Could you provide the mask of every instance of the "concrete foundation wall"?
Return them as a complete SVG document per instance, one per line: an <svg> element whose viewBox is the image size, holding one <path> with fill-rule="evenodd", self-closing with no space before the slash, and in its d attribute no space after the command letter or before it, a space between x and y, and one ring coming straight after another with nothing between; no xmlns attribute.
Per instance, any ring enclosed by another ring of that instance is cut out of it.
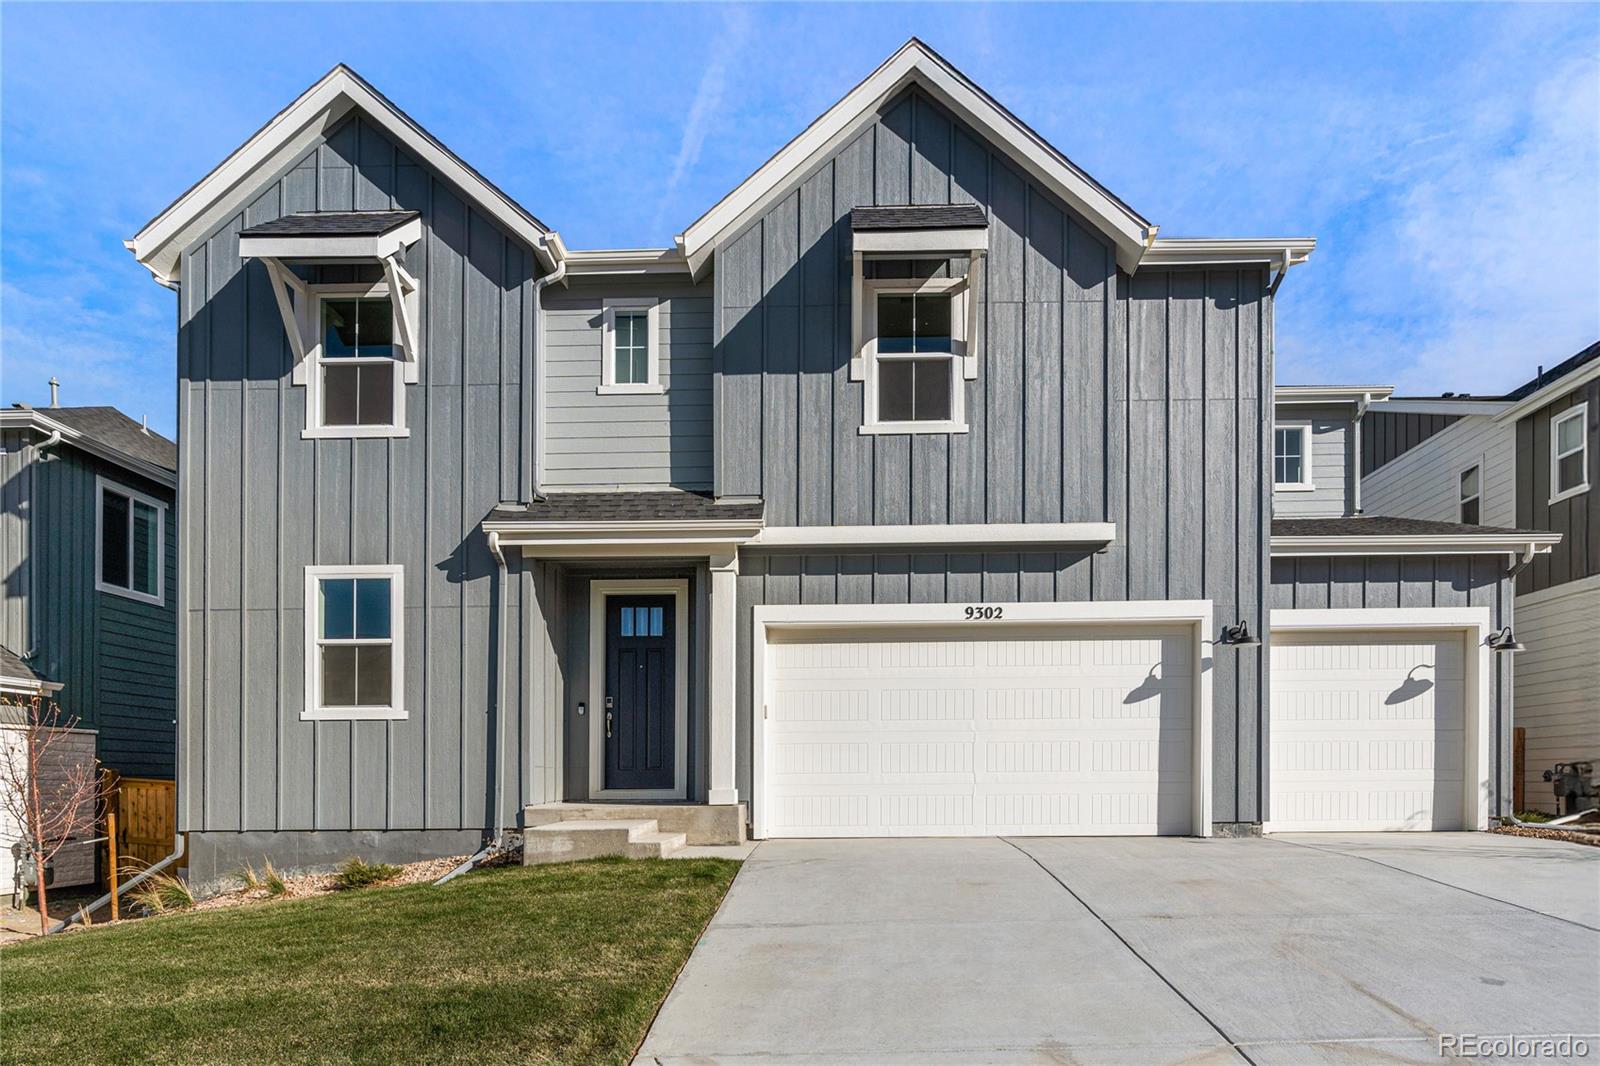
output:
<svg viewBox="0 0 1600 1066"><path fill-rule="evenodd" d="M188 834L187 879L196 895L208 895L240 886L234 875L246 862L260 867L268 857L280 874L291 875L330 871L353 855L370 862L404 863L473 853L483 844L483 834L476 830L395 831L203 832Z"/></svg>

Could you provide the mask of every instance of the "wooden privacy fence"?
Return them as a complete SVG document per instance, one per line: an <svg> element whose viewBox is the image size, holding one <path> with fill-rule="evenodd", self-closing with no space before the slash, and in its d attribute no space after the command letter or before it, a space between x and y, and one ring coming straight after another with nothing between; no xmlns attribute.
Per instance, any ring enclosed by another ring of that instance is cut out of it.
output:
<svg viewBox="0 0 1600 1066"><path fill-rule="evenodd" d="M169 855L176 846L176 782L169 780L118 776L113 779L108 805L116 812L117 855L120 871L131 872L144 869Z"/></svg>

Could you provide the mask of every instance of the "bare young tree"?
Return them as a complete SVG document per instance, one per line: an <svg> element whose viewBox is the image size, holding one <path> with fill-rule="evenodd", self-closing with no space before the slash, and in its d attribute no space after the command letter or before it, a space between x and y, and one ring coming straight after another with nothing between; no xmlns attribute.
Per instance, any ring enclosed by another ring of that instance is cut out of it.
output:
<svg viewBox="0 0 1600 1066"><path fill-rule="evenodd" d="M51 860L75 837L84 840L93 837L105 785L96 757L81 758L69 745L78 719L65 717L58 706L37 696L22 702L0 701L0 811L19 828L24 860L32 865L35 876L35 895L43 935L49 927L46 869Z"/></svg>

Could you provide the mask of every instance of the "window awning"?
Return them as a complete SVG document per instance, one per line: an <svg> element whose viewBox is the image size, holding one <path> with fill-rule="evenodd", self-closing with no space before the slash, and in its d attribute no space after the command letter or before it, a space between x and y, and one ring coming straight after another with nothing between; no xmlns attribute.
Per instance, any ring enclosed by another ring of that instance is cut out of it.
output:
<svg viewBox="0 0 1600 1066"><path fill-rule="evenodd" d="M311 319L311 295L306 285L283 261L372 260L381 265L394 314L397 339L403 355L405 382L414 384L418 380L420 285L399 260L405 249L422 238L420 212L408 210L338 212L301 212L242 229L239 240L240 257L260 259L268 270L279 311L296 359L295 383L304 384L306 354L315 346L320 324Z"/></svg>
<svg viewBox="0 0 1600 1066"><path fill-rule="evenodd" d="M240 234L239 250L241 257L292 259L317 258L366 258L382 260L397 253L420 239L422 234L420 215L417 211L357 211L353 212L311 212L292 214L244 229Z"/></svg>
<svg viewBox="0 0 1600 1066"><path fill-rule="evenodd" d="M938 253L964 255L981 254L987 250L987 216L983 208L974 204L871 207L856 207L850 212L854 252L866 254L928 255Z"/></svg>

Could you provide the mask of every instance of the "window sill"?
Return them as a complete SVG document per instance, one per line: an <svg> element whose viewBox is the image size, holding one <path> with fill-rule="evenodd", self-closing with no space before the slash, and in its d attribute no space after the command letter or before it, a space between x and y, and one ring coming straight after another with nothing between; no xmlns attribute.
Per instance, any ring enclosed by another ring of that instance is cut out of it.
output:
<svg viewBox="0 0 1600 1066"><path fill-rule="evenodd" d="M148 594L117 586L105 584L97 580L95 588L99 592L109 594L159 607L164 606L164 596L160 594Z"/></svg>
<svg viewBox="0 0 1600 1066"><path fill-rule="evenodd" d="M409 431L406 427L386 426L357 426L353 427L308 427L301 432L302 439L346 439L405 438L409 437Z"/></svg>
<svg viewBox="0 0 1600 1066"><path fill-rule="evenodd" d="M1291 484L1283 483L1275 483L1273 486L1273 491L1278 492L1308 492L1315 491L1316 485L1307 483L1295 483Z"/></svg>
<svg viewBox="0 0 1600 1066"><path fill-rule="evenodd" d="M1585 493L1589 490L1590 486L1587 482L1583 484L1553 495L1550 497L1548 503L1552 505L1572 497Z"/></svg>
<svg viewBox="0 0 1600 1066"><path fill-rule="evenodd" d="M596 395L662 395L666 391L664 386L659 384L613 384L596 386Z"/></svg>
<svg viewBox="0 0 1600 1066"><path fill-rule="evenodd" d="M937 434L964 434L970 431L967 424L949 421L930 422L907 422L873 423L861 426L858 431L862 435Z"/></svg>
<svg viewBox="0 0 1600 1066"><path fill-rule="evenodd" d="M353 708L326 708L301 710L300 719L304 721L374 721L405 720L408 716L404 708L380 707L365 708L355 707Z"/></svg>

